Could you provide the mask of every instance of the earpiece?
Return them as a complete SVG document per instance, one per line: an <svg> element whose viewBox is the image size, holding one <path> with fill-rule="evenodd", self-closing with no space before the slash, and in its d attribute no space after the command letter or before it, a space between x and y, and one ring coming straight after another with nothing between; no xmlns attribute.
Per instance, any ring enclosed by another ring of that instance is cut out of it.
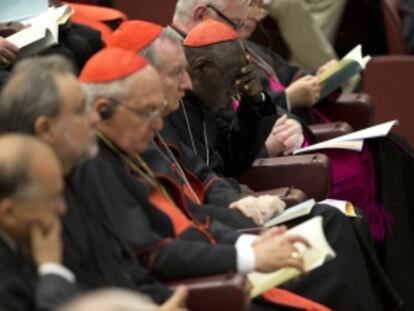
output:
<svg viewBox="0 0 414 311"><path fill-rule="evenodd" d="M103 120L107 120L111 118L113 114L113 107L109 106L102 106L101 108L100 106L98 113L99 111L100 118Z"/></svg>

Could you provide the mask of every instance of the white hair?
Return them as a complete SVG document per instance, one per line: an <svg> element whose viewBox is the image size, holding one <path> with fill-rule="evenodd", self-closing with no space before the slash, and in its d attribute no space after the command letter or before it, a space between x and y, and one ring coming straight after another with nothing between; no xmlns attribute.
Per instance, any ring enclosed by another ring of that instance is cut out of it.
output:
<svg viewBox="0 0 414 311"><path fill-rule="evenodd" d="M82 83L82 87L85 92L87 106L90 107L100 98L106 98L114 100L118 102L122 102L129 90L129 81L131 76L126 77L126 78L106 83Z"/></svg>
<svg viewBox="0 0 414 311"><path fill-rule="evenodd" d="M155 42L159 41L160 40L166 40L177 46L182 46L182 41L183 41L182 37L173 30L169 28L164 28L163 30L157 38L157 39L152 42L147 46L140 51L139 54L143 57L147 59L156 69L159 69L160 65L155 52L154 49Z"/></svg>
<svg viewBox="0 0 414 311"><path fill-rule="evenodd" d="M210 4L215 6L221 11L227 2L232 1L236 1L243 5L249 5L252 0L178 0L176 6L173 21L177 21L188 22L192 17L195 7L201 5L206 5Z"/></svg>

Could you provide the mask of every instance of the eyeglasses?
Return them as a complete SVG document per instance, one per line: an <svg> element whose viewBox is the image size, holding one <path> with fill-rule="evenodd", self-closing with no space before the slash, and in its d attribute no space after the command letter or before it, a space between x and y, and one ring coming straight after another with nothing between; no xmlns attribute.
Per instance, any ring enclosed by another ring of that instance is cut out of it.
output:
<svg viewBox="0 0 414 311"><path fill-rule="evenodd" d="M164 100L159 104L157 108L147 111L131 107L119 101L112 98L111 101L112 102L114 106L118 106L122 107L138 116L143 119L147 122L150 123L156 118L162 115L163 115L164 112L168 104L169 103L165 100Z"/></svg>
<svg viewBox="0 0 414 311"><path fill-rule="evenodd" d="M244 27L245 25L245 23L241 21L237 22L234 21L227 16L214 6L210 4L209 3L206 7L211 9L223 20L230 25L233 29L237 31Z"/></svg>
<svg viewBox="0 0 414 311"><path fill-rule="evenodd" d="M144 119L146 122L151 123L153 120L162 115L165 110L167 105L167 101L163 100L158 107L149 111L146 111L139 109L134 108L124 104L120 105L136 115Z"/></svg>

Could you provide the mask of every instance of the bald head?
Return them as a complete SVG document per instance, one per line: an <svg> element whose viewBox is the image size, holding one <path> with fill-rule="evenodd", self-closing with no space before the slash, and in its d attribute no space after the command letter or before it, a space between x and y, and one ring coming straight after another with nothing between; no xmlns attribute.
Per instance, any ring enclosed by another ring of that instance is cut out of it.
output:
<svg viewBox="0 0 414 311"><path fill-rule="evenodd" d="M35 138L28 136L16 134L0 135L0 200L6 198L26 194L33 187L33 175L48 173L44 170L54 170L60 172L60 167L57 159L53 151L47 146Z"/></svg>
<svg viewBox="0 0 414 311"><path fill-rule="evenodd" d="M62 198L63 184L61 167L55 154L50 148L35 138L16 134L0 136L0 228L18 244L30 245L31 228L35 224L39 225L43 230L48 230L52 224L51 220L65 212L65 205Z"/></svg>
<svg viewBox="0 0 414 311"><path fill-rule="evenodd" d="M206 108L215 111L222 109L230 102L232 96L238 95L239 91L236 82L240 75L241 70L248 62L242 44L240 40L223 42L195 48L189 47L185 47L185 52L188 62L188 72L191 78L193 86L193 90L199 97Z"/></svg>
<svg viewBox="0 0 414 311"><path fill-rule="evenodd" d="M85 295L80 297L58 311L88 311L92 310L109 311L155 311L157 307L151 300L144 296L137 293L124 290L112 289L108 289Z"/></svg>

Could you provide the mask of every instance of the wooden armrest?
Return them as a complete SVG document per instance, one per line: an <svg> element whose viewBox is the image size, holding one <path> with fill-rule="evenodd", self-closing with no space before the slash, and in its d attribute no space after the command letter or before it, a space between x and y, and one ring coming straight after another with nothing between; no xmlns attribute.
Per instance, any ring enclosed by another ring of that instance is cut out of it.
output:
<svg viewBox="0 0 414 311"><path fill-rule="evenodd" d="M242 175L238 178L241 184L245 184L255 191L262 191L276 188L287 187L292 187L303 190L309 198L313 198L318 201L325 199L329 196L331 183L330 162L329 158L323 154L311 154L305 155L282 157L262 159L257 159L249 169Z"/></svg>
<svg viewBox="0 0 414 311"><path fill-rule="evenodd" d="M224 310L245 311L249 310L250 302L250 296L248 291L247 280L245 276L238 274L228 274L226 275L219 275L181 280L168 283L169 287L174 289L180 285L185 285L189 290L189 296L187 300L187 306L189 310L196 311Z"/></svg>
<svg viewBox="0 0 414 311"><path fill-rule="evenodd" d="M352 132L354 130L353 129L348 123L344 122L331 122L333 123L328 123L311 125L310 128L315 138L315 143L321 142L338 137L342 135L348 134Z"/></svg>
<svg viewBox="0 0 414 311"><path fill-rule="evenodd" d="M318 105L317 109L332 121L343 121L349 123L355 131L368 127L372 125L374 109L370 96L363 93L352 93L350 94L343 94L335 101L325 101Z"/></svg>
<svg viewBox="0 0 414 311"><path fill-rule="evenodd" d="M290 207L298 204L307 200L307 195L302 191L295 188L284 187L280 188L274 189L264 191L254 192L251 194L252 196L271 195L276 195L280 197L280 199L286 203L286 207Z"/></svg>

